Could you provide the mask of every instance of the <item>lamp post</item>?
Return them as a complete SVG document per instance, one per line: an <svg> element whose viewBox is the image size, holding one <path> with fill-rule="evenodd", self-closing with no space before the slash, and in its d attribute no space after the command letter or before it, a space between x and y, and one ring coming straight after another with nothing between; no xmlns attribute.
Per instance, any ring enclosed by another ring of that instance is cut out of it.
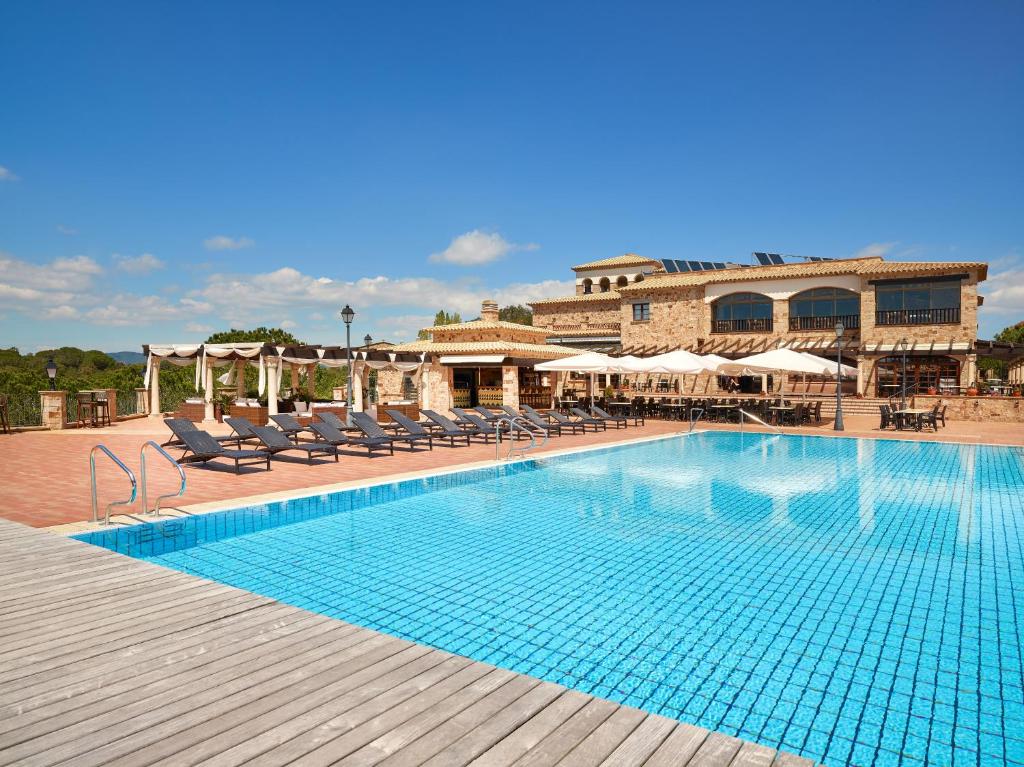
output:
<svg viewBox="0 0 1024 767"><path fill-rule="evenodd" d="M372 342L372 337L368 334L364 336L364 345L368 348Z"/></svg>
<svg viewBox="0 0 1024 767"><path fill-rule="evenodd" d="M347 425L352 426L353 393L352 374L351 339L351 324L354 318L355 313L350 306L346 304L340 314L346 326L346 347L347 369L347 396L346 419Z"/></svg>
<svg viewBox="0 0 1024 767"><path fill-rule="evenodd" d="M843 337L845 330L844 324L840 321L835 324L835 333L837 341L837 368L836 391L836 413L834 423L834 431L844 431L844 427L842 410L841 387L842 365L842 357L841 357Z"/></svg>
<svg viewBox="0 0 1024 767"><path fill-rule="evenodd" d="M48 377L51 391L55 391L55 386L57 367L53 359L50 357L45 367L46 373Z"/></svg>
<svg viewBox="0 0 1024 767"><path fill-rule="evenodd" d="M900 409L905 411L906 407L906 355L908 343L907 338L902 338L899 342L902 354L901 381L901 390Z"/></svg>

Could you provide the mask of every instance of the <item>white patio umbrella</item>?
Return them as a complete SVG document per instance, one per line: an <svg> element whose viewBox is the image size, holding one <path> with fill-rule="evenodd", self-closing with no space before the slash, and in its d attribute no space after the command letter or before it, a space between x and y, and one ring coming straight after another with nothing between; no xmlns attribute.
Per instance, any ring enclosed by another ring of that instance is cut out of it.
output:
<svg viewBox="0 0 1024 767"><path fill-rule="evenodd" d="M833 360L829 360L807 352L797 352L813 362L822 366L822 375L826 375L834 377L836 373L836 362ZM841 367L841 374L846 377L855 378L858 376L858 369L854 367L843 364Z"/></svg>
<svg viewBox="0 0 1024 767"><path fill-rule="evenodd" d="M719 372L731 375L745 375L775 372L788 372L818 375L823 374L822 364L807 358L814 355L807 356L787 348L779 348L720 364L718 368Z"/></svg>
<svg viewBox="0 0 1024 767"><path fill-rule="evenodd" d="M612 358L597 352L586 352L579 355L539 363L534 366L534 370L554 372L588 372L599 373L616 372L616 361Z"/></svg>
<svg viewBox="0 0 1024 767"><path fill-rule="evenodd" d="M715 370L717 366L709 364L705 358L688 351L680 349L645 359L648 366L648 372L675 374L695 374Z"/></svg>

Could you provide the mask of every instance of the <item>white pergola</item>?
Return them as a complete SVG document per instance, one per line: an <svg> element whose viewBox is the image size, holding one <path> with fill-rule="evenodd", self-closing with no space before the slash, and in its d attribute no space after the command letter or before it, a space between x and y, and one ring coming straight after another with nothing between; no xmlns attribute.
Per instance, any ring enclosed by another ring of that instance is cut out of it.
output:
<svg viewBox="0 0 1024 767"><path fill-rule="evenodd" d="M214 419L213 396L216 382L226 385L235 384L237 397L245 397L244 372L247 366L258 368L258 391L261 396L266 392L269 414L276 414L282 378L286 369L290 371L292 391L300 391L301 375L305 375L306 390L312 396L315 383L315 370L318 366L334 368L347 367L351 353L353 396L353 410L363 410L361 380L367 370L392 367L419 377L426 356L394 353L386 350L362 349L348 350L344 347L314 346L281 346L260 342L236 342L220 344L150 344L142 346L147 358L144 385L148 390L151 415L160 415L160 368L164 363L179 366L195 365L195 389L203 391L205 408L204 419ZM228 368L223 375L215 378L217 368Z"/></svg>

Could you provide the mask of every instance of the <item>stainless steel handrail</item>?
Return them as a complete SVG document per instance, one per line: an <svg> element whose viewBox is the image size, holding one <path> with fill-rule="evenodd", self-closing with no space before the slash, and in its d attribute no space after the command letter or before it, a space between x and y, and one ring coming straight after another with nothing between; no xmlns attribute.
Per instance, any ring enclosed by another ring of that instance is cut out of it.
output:
<svg viewBox="0 0 1024 767"><path fill-rule="evenodd" d="M689 412L689 426L688 433L692 433L697 421L703 416L705 412L703 408L697 407L692 407ZM696 417L694 417L694 412L698 413Z"/></svg>
<svg viewBox="0 0 1024 767"><path fill-rule="evenodd" d="M156 450L174 466L180 476L180 486L177 492L164 494L157 497L153 512L155 516L160 516L160 501L181 496L186 492L186 476L182 468L174 458L163 448L153 440L149 440L142 445L140 452L141 498L143 513L148 513L147 491L146 448L150 446Z"/></svg>
<svg viewBox="0 0 1024 767"><path fill-rule="evenodd" d="M132 504L136 498L137 488L137 481L134 473L109 449L104 445L100 444L93 447L89 453L90 466L92 513L92 522L98 522L98 511L97 488L95 461L95 452L100 450L110 458L113 462L127 474L131 483L131 495L126 501L114 501L108 504L105 511L104 524L109 524L110 512L113 506L127 506Z"/></svg>
<svg viewBox="0 0 1024 767"><path fill-rule="evenodd" d="M548 430L543 430L543 441L538 445L536 439L536 434L532 425L527 419L520 417L514 418L509 415L497 417L494 423L496 434L496 460L500 460L501 424L507 423L509 427L510 441L509 448L506 460L511 458L513 453L517 450L512 432L518 430L527 434L530 439L530 444L525 447L517 448L522 458L527 451L541 447L548 442Z"/></svg>
<svg viewBox="0 0 1024 767"><path fill-rule="evenodd" d="M740 430L743 431L744 417L748 418L768 428L773 428L779 434L783 434L784 432L777 424L775 425L769 424L758 417L740 408L739 410L740 418Z"/></svg>

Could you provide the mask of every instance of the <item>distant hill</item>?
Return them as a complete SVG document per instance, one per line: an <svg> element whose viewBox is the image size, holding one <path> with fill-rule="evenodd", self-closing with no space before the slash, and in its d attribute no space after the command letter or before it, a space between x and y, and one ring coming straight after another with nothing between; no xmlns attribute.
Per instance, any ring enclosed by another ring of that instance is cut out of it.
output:
<svg viewBox="0 0 1024 767"><path fill-rule="evenodd" d="M145 363L146 359L145 355L141 352L129 351L120 351L118 352L108 353L108 356L123 364L140 364Z"/></svg>

